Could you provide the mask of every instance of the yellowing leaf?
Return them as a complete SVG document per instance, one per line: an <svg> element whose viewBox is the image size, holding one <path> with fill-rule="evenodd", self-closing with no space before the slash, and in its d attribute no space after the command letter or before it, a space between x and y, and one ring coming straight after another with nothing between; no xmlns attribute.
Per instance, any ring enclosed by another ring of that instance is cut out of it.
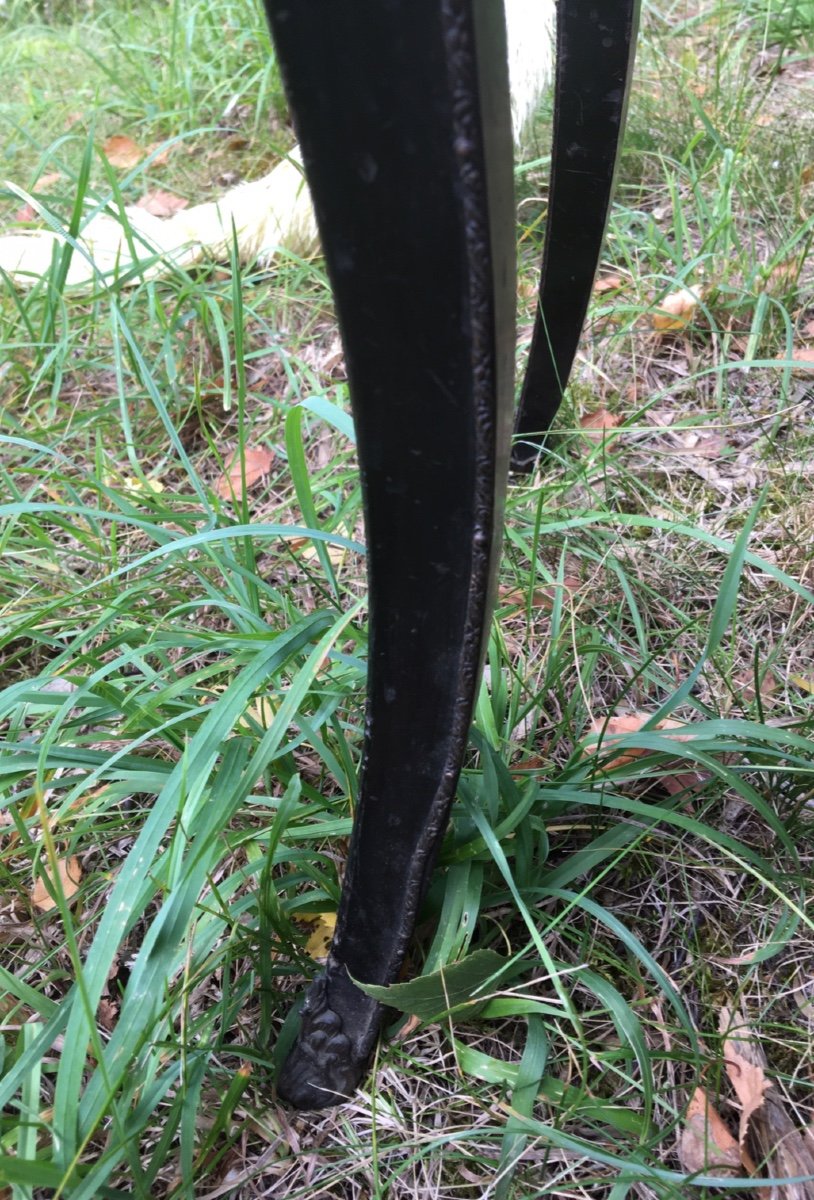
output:
<svg viewBox="0 0 814 1200"><path fill-rule="evenodd" d="M129 169L137 165L146 156L146 151L140 147L128 135L113 135L104 143L103 152L109 163L113 166L120 169Z"/></svg>
<svg viewBox="0 0 814 1200"><path fill-rule="evenodd" d="M653 328L658 332L682 331L693 320L701 298L700 292L687 288L683 288L670 294L662 299L652 317Z"/></svg>
<svg viewBox="0 0 814 1200"><path fill-rule="evenodd" d="M331 941L335 930L337 914L334 912L318 913L314 919L314 927L306 944L305 951L312 959L319 960L327 957Z"/></svg>
<svg viewBox="0 0 814 1200"><path fill-rule="evenodd" d="M53 890L61 890L69 903L77 893L81 877L81 868L77 858L73 856L67 859L61 859L57 861L58 880ZM57 903L49 893L44 876L51 880L47 867L43 865L42 872L34 883L31 893L31 899L34 906L42 912L48 912L57 907Z"/></svg>
<svg viewBox="0 0 814 1200"><path fill-rule="evenodd" d="M236 451L227 463L226 470L215 485L216 494L222 499L227 500L233 497L237 500L242 499L243 473L239 451ZM246 488L249 488L268 472L274 457L273 453L265 447L255 447L245 446L244 452Z"/></svg>
<svg viewBox="0 0 814 1200"><path fill-rule="evenodd" d="M711 1104L705 1090L696 1088L687 1109L686 1118L679 1145L679 1155L682 1167L687 1173L708 1173L727 1178L739 1177L743 1174L739 1145L718 1113Z"/></svg>

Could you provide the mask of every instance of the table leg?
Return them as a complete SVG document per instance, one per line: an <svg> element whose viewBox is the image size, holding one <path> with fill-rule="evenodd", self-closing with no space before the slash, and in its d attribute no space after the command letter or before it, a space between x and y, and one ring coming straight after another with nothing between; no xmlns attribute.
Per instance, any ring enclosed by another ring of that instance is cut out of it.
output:
<svg viewBox="0 0 814 1200"><path fill-rule="evenodd" d="M300 1035L277 1080L281 1096L300 1108L334 1104L355 1090L377 1037L382 1011L352 981L386 984L397 979L447 819L465 750L491 611L507 472L513 393L515 258L512 151L503 5L494 0L267 0L268 13L313 197L345 350L364 494L370 599L369 679L360 791L335 936L325 971L307 994Z"/></svg>

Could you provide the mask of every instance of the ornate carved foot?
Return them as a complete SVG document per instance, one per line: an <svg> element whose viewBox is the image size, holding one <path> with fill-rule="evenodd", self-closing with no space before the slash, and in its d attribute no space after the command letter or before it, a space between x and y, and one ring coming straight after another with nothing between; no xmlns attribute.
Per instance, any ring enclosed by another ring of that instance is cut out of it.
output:
<svg viewBox="0 0 814 1200"><path fill-rule="evenodd" d="M359 991L350 981L344 968L330 959L326 972L315 979L308 992L301 1016L301 1027L296 1044L286 1060L277 1081L277 1090L282 1099L301 1109L317 1109L334 1105L352 1097L366 1066L377 1037L381 1020L381 1006Z"/></svg>

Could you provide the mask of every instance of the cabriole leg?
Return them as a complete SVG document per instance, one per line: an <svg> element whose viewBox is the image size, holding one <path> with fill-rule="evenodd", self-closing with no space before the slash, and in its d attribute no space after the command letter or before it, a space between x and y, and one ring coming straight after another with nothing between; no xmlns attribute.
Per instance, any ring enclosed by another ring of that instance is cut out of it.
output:
<svg viewBox="0 0 814 1200"><path fill-rule="evenodd" d="M557 0L557 56L552 157L548 216L541 276L540 295L516 425L517 438L512 453L512 470L530 472L538 457L568 381L584 321L599 260L613 193L614 176L624 126L641 0Z"/></svg>
<svg viewBox="0 0 814 1200"><path fill-rule="evenodd" d="M308 992L299 1038L277 1081L280 1094L296 1106L314 1108L337 1102L354 1091L376 1040L382 1012L351 980L384 984L397 978L447 818L467 739L491 606L511 429L515 285L512 154L503 6L495 0L269 0L267 8L312 192L346 354L365 502L370 600L370 647L367 716L358 807L335 935L325 973Z"/></svg>

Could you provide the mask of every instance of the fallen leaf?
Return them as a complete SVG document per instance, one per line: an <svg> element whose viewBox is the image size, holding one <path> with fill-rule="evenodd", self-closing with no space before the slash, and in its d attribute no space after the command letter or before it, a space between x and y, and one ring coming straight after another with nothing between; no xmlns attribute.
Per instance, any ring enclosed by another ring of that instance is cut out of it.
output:
<svg viewBox="0 0 814 1200"><path fill-rule="evenodd" d="M224 473L215 485L215 492L221 499L228 500L234 497L236 501L243 498L243 472L239 451L236 451L229 460ZM245 446L244 451L245 473L245 486L249 488L268 473L274 457L273 453L265 447L257 447Z"/></svg>
<svg viewBox="0 0 814 1200"><path fill-rule="evenodd" d="M609 412L606 408L602 407L590 413L585 414L580 420L580 426L584 437L598 444L603 442L607 435L607 431L616 428L620 423L620 417Z"/></svg>
<svg viewBox="0 0 814 1200"><path fill-rule="evenodd" d="M395 1034L394 1041L399 1042L406 1040L413 1032L421 1026L422 1022L420 1017L415 1014L411 1014Z"/></svg>
<svg viewBox="0 0 814 1200"><path fill-rule="evenodd" d="M693 320L701 298L700 292L685 287L664 297L658 304L657 308L652 317L653 328L658 332L681 331Z"/></svg>
<svg viewBox="0 0 814 1200"><path fill-rule="evenodd" d="M302 550L301 556L304 561L317 561L320 556L314 541L308 538L302 539L293 539L290 543L292 548ZM341 566L347 554L347 548L340 545L327 544L328 559L335 568ZM349 538L351 533L344 524L339 523L333 532L342 537Z"/></svg>
<svg viewBox="0 0 814 1200"><path fill-rule="evenodd" d="M593 719L591 723L591 733L601 737L601 748L604 753L626 734L638 732L650 719L652 714L638 712L633 714L621 714L607 719ZM636 759L653 752L645 748L637 747L626 747L623 752L604 764L602 769L606 771L629 764ZM660 731L673 730L683 727L683 722L670 719L665 719L657 724L656 729ZM597 743L593 741L582 750L584 755L592 753L597 747Z"/></svg>
<svg viewBox="0 0 814 1200"><path fill-rule="evenodd" d="M793 361L791 369L791 374L796 377L808 377L814 368L814 347L798 347L792 349L791 357ZM788 362L788 358L785 354L777 355L777 360L785 364Z"/></svg>
<svg viewBox="0 0 814 1200"><path fill-rule="evenodd" d="M743 1052L743 1047L738 1043L753 1040L754 1035L739 1012L732 1013L727 1007L721 1007L719 1029L725 1036L723 1051L726 1070L741 1106L739 1135L740 1143L744 1144L751 1116L765 1103L765 1093L772 1085L760 1063L751 1061Z"/></svg>
<svg viewBox="0 0 814 1200"><path fill-rule="evenodd" d="M801 264L797 259L793 258L779 263L764 273L763 283L764 289L770 292L786 292L796 287L800 274Z"/></svg>
<svg viewBox="0 0 814 1200"><path fill-rule="evenodd" d="M717 1111L711 1104L705 1090L696 1087L687 1109L686 1118L679 1145L679 1155L682 1167L688 1173L707 1173L726 1178L735 1178L743 1175L740 1148L738 1143Z"/></svg>
<svg viewBox="0 0 814 1200"><path fill-rule="evenodd" d="M188 206L188 200L161 189L149 189L137 202L136 207L142 209L159 218L168 218Z"/></svg>
<svg viewBox="0 0 814 1200"><path fill-rule="evenodd" d="M314 927L306 943L305 951L308 956L315 960L324 959L328 954L329 948L335 931L337 915L335 911L316 914L312 921Z"/></svg>
<svg viewBox="0 0 814 1200"><path fill-rule="evenodd" d="M572 595L580 589L581 581L577 576L567 575L561 582L557 582L550 585L544 585L534 589L531 598L531 607L536 610L551 611L560 592L565 596ZM527 589L518 587L511 588L501 584L499 591L499 598L502 605L515 609L526 608L529 602Z"/></svg>
<svg viewBox="0 0 814 1200"><path fill-rule="evenodd" d="M34 193L38 194L46 191L61 179L63 175L58 171L53 171L40 176L33 188Z"/></svg>
<svg viewBox="0 0 814 1200"><path fill-rule="evenodd" d="M793 685L810 694L814 694L814 681L808 679L803 676L796 674L791 674L788 679Z"/></svg>
<svg viewBox="0 0 814 1200"><path fill-rule="evenodd" d="M616 291L622 289L625 285L627 281L617 273L597 278L594 283L593 289L594 293L599 294L611 291Z"/></svg>
<svg viewBox="0 0 814 1200"><path fill-rule="evenodd" d="M681 433L679 438L681 445L676 451L713 459L718 458L723 450L727 448L727 443L722 435L716 432L706 431L686 430Z"/></svg>
<svg viewBox="0 0 814 1200"><path fill-rule="evenodd" d="M14 213L13 220L16 223L29 223L38 219L39 214L30 203L26 202Z"/></svg>
<svg viewBox="0 0 814 1200"><path fill-rule="evenodd" d="M57 861L57 869L59 878L56 887L61 889L66 901L70 902L77 892L81 878L81 868L77 858L73 856L67 859L61 859ZM57 907L57 902L50 894L45 881L46 876L50 882L51 878L47 868L43 866L43 871L34 883L31 893L31 899L36 908L43 912L49 912Z"/></svg>
<svg viewBox="0 0 814 1200"><path fill-rule="evenodd" d="M109 1032L115 1027L119 1012L119 1005L107 998L101 998L97 1011L97 1023L104 1029Z"/></svg>
<svg viewBox="0 0 814 1200"><path fill-rule="evenodd" d="M140 147L128 135L113 135L104 143L103 152L109 163L116 168L129 169L137 165L145 156L147 151Z"/></svg>
<svg viewBox="0 0 814 1200"><path fill-rule="evenodd" d="M739 693L742 700L749 703L756 699L755 674L753 668L747 668L734 677L733 682ZM769 699L777 690L778 682L771 671L765 671L759 679L760 697Z"/></svg>
<svg viewBox="0 0 814 1200"><path fill-rule="evenodd" d="M170 145L166 145L162 142L153 142L148 145L144 155L153 155L161 145L165 147L153 157L151 165L155 166L164 165L168 160L173 147Z"/></svg>

